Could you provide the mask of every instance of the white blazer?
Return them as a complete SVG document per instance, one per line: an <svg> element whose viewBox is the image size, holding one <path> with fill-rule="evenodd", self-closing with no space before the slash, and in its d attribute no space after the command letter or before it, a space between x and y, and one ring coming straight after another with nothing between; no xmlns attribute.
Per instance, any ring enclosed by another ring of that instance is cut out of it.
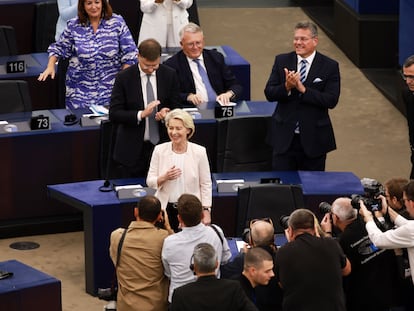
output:
<svg viewBox="0 0 414 311"><path fill-rule="evenodd" d="M170 44L170 46L180 46L179 30L189 22L187 9L193 4L193 0L181 0L178 2L171 0L164 0L164 2L160 4L155 3L154 0L140 0L140 7L143 14L142 22L139 35L138 45L144 40L150 38L154 38L160 43L162 47L166 47L168 30L167 21L169 12L166 7L166 1L172 4L172 22L171 26L176 41L175 44Z"/></svg>
<svg viewBox="0 0 414 311"><path fill-rule="evenodd" d="M183 174L184 178L184 193L192 194L198 197L201 201L203 206L207 207L211 207L212 201L212 186L210 168L205 147L199 145L194 143L188 142L187 151L185 154ZM166 171L174 165L173 158L172 144L171 141L155 146L152 156L146 182L148 186L157 190L155 196L160 200L162 208L165 209L169 199L169 194L171 191L173 184L170 180L165 182L158 188L157 181L158 176L166 173Z"/></svg>

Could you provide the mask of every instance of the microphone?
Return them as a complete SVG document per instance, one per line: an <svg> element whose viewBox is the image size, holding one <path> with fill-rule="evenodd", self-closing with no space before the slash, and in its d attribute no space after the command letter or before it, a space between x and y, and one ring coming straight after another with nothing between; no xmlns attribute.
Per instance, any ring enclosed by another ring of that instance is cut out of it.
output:
<svg viewBox="0 0 414 311"><path fill-rule="evenodd" d="M105 180L103 185L99 187L99 191L104 192L110 192L114 190L113 186L109 179L110 172L110 168L112 157L111 158L112 153L113 135L114 137L116 126L109 120L102 120L101 123L101 135L105 135L105 132L110 132L109 133L109 139L108 148L106 160L105 173ZM103 146L103 142L101 140L101 153L102 153ZM104 131L109 127L111 127L109 131L108 130ZM101 161L103 161L104 160L101 154Z"/></svg>

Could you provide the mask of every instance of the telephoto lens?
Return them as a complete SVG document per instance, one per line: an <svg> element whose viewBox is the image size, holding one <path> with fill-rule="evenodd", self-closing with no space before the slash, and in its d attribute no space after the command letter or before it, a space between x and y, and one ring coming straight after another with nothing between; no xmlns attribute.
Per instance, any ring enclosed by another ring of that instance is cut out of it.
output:
<svg viewBox="0 0 414 311"><path fill-rule="evenodd" d="M285 230L289 227L288 226L289 216L285 215L282 215L279 219L279 223L281 227Z"/></svg>
<svg viewBox="0 0 414 311"><path fill-rule="evenodd" d="M332 207L329 203L325 202L321 202L319 205L319 210L322 215L325 215L326 213L330 213L332 208Z"/></svg>

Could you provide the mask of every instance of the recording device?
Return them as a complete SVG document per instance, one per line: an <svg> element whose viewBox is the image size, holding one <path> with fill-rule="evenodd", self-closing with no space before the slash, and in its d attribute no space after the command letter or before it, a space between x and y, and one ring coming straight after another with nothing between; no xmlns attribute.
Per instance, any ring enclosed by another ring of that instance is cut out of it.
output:
<svg viewBox="0 0 414 311"><path fill-rule="evenodd" d="M331 204L330 204L327 202L321 202L319 205L319 212L323 215L325 215L327 213L331 213L332 208Z"/></svg>
<svg viewBox="0 0 414 311"><path fill-rule="evenodd" d="M382 208L381 199L378 198L379 195L384 195L384 190L382 184L377 181L378 180L368 178L364 178L360 181L364 188L364 195L362 196L358 194L351 194L351 204L355 209L359 210L360 206L359 201L362 200L369 211L373 212L376 211L381 211Z"/></svg>
<svg viewBox="0 0 414 311"><path fill-rule="evenodd" d="M279 219L279 223L281 227L285 230L288 228L289 215L282 215Z"/></svg>
<svg viewBox="0 0 414 311"><path fill-rule="evenodd" d="M112 288L98 288L98 290L97 294L99 299L107 301L111 301L116 300L116 294L117 296L116 290L115 290Z"/></svg>

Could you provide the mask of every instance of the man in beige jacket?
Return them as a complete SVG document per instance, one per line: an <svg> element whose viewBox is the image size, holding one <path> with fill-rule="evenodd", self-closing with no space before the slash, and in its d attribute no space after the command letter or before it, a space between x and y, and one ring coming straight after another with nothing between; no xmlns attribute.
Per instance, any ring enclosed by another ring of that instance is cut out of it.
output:
<svg viewBox="0 0 414 311"><path fill-rule="evenodd" d="M168 232L155 226L156 223L162 220L161 205L159 200L153 196L146 196L141 199L134 211L136 221L132 221L127 229L119 228L112 232L110 239L110 256L116 268L118 283L117 310L122 311L130 311L139 309L141 311L165 311L169 308L167 300L169 283L168 279L164 274L164 270L161 259L161 251L164 239L168 236ZM127 231L119 255L119 259L117 264L118 246L125 229Z"/></svg>

